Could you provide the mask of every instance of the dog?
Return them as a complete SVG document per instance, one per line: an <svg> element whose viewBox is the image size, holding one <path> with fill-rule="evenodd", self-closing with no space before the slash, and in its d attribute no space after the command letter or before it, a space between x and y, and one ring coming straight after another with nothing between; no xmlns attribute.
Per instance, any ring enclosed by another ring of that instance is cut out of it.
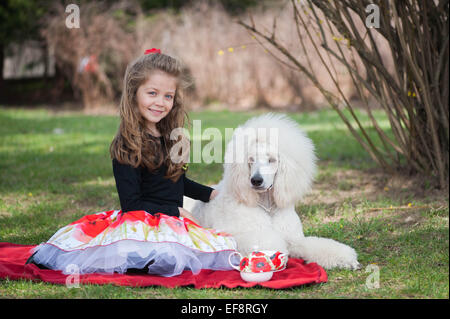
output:
<svg viewBox="0 0 450 319"><path fill-rule="evenodd" d="M311 188L316 170L316 157L313 143L306 135L295 121L283 114L268 113L249 120L235 130L225 149L223 178L217 185L213 185L219 192L215 198L207 203L196 201L191 209L193 215L203 227L213 228L229 233L235 238L238 251L245 255L256 250L274 250L286 253L291 257L303 259L307 262L314 262L327 269L335 268L360 269L356 251L348 245L326 238L304 236L301 220L294 207Z"/></svg>

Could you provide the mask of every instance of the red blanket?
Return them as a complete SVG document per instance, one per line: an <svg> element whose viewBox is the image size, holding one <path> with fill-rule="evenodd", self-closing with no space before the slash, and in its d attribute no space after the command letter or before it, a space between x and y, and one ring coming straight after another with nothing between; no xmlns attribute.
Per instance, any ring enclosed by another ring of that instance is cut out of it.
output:
<svg viewBox="0 0 450 319"><path fill-rule="evenodd" d="M316 283L327 282L327 275L324 269L316 263L305 264L304 260L298 259L290 258L286 269L275 273L270 281L259 283L249 283L242 280L238 271L222 271L202 270L198 275L194 275L189 271L185 271L180 275L172 277L166 277L144 274L115 274L111 275L103 274L87 274L79 276L79 283L98 284L113 284L121 286L133 286L137 287L154 286L174 287L187 286L191 285L197 288L218 288L222 286L230 288L239 287L252 287L258 285L264 287L277 289ZM66 284L66 280L73 285L73 275L65 275L60 271L41 269L33 264L25 264L34 245L23 245L0 242L0 278L37 280L57 284Z"/></svg>

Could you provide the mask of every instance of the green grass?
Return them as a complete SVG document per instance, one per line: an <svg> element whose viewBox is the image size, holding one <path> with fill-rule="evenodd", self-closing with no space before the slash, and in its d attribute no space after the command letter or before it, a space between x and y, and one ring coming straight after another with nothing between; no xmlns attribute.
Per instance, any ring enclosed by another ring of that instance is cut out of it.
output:
<svg viewBox="0 0 450 319"><path fill-rule="evenodd" d="M114 286L82 285L77 289L69 289L64 286L24 280L0 280L0 297L15 298L271 298L449 298L449 268L448 195L429 188L427 181L398 176L390 176L378 170L368 155L349 133L334 111L320 111L289 115L298 121L315 143L319 160L319 171L313 192L297 208L303 222L305 234L332 238L355 247L363 267L361 271L328 270L329 281L324 284L281 290L259 288L245 289L195 289L186 287L171 289L157 287L135 288ZM55 114L45 110L0 109L0 241L24 244L36 244L47 240L59 228L89 213L120 208L107 148L119 125L117 116L92 116L75 113ZM260 112L203 111L190 113L190 120L201 120L201 132L210 127L217 127L223 134L226 128L234 128ZM192 179L206 184L217 183L222 175L222 163L191 163L188 174ZM364 270L372 263L379 267L380 288L368 289L365 284L371 273ZM378 111L375 116L390 135L387 119ZM359 112L371 136L377 136L363 112ZM193 135L193 141L202 139L200 135ZM205 138L201 141L203 146L210 142Z"/></svg>

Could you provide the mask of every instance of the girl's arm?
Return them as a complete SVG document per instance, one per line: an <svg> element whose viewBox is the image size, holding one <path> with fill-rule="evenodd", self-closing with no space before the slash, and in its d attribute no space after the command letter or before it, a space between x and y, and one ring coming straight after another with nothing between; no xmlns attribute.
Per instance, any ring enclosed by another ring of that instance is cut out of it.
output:
<svg viewBox="0 0 450 319"><path fill-rule="evenodd" d="M184 195L190 197L190 198L200 200L204 202L209 202L211 195L211 194L214 190L214 189L208 186L203 185L189 179L183 173L184 183Z"/></svg>
<svg viewBox="0 0 450 319"><path fill-rule="evenodd" d="M141 177L140 170L129 165L119 163L115 158L113 161L113 170L121 207L123 212L139 210L143 210L152 214L160 212L172 216L179 217L180 213L177 206L165 205L161 205L146 201L141 199Z"/></svg>

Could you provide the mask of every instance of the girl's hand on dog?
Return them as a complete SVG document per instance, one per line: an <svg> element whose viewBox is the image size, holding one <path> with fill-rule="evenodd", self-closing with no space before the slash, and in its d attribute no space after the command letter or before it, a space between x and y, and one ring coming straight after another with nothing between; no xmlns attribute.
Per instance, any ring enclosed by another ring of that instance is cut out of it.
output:
<svg viewBox="0 0 450 319"><path fill-rule="evenodd" d="M194 218L190 212L181 207L177 207L179 208L180 216L181 217L190 219L190 220L199 225L200 225L198 221Z"/></svg>
<svg viewBox="0 0 450 319"><path fill-rule="evenodd" d="M210 201L214 199L218 194L219 193L218 190L214 189L211 193L210 195L210 199L209 199Z"/></svg>

